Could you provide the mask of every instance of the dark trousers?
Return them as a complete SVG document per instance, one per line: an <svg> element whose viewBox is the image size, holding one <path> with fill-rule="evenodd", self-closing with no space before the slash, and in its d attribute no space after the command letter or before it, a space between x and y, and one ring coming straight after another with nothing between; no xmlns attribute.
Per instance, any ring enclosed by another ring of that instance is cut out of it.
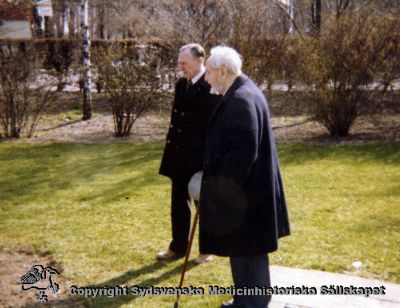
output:
<svg viewBox="0 0 400 308"><path fill-rule="evenodd" d="M257 256L239 257L230 257L230 261L233 280L236 288L241 288L245 287L249 288L258 287L271 287L270 277L268 255L255 255ZM267 308L272 296L262 296L264 295L256 296L243 296L235 295L234 298L235 307L246 308Z"/></svg>
<svg viewBox="0 0 400 308"><path fill-rule="evenodd" d="M177 253L181 254L185 254L187 249L190 226L191 214L189 206L191 201L188 192L188 181L180 181L172 180L171 207L172 238L172 240L169 246L169 249Z"/></svg>

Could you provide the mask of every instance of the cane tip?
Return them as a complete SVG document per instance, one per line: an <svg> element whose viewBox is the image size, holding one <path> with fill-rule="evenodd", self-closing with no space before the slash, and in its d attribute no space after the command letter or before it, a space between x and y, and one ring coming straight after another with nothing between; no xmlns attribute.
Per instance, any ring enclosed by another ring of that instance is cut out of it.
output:
<svg viewBox="0 0 400 308"><path fill-rule="evenodd" d="M174 308L178 308L179 307L179 303L177 300L174 304Z"/></svg>

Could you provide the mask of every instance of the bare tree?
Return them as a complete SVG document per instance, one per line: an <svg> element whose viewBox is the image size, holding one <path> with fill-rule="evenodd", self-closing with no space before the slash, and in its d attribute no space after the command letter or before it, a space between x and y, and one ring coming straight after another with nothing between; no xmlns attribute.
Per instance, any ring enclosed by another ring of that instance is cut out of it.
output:
<svg viewBox="0 0 400 308"><path fill-rule="evenodd" d="M88 20L89 16L88 15L88 0L81 0L82 20L82 34L83 44L82 49L83 47L82 53L83 57L82 62L83 60L83 71L84 69L83 78L83 106L82 104L83 111L83 115L82 119L87 120L91 119L92 114L91 93L90 85L91 85L90 59L90 36Z"/></svg>

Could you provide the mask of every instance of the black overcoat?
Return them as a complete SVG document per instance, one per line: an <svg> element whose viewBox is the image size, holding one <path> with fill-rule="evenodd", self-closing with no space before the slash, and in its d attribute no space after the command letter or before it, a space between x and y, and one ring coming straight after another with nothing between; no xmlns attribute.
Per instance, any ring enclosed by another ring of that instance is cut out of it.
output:
<svg viewBox="0 0 400 308"><path fill-rule="evenodd" d="M290 234L287 209L274 139L272 131L267 103L265 97L253 82L246 75L239 75L215 109L210 118L208 129L203 169L203 175L200 199L200 251L221 256L245 256L269 253L277 249L279 238Z"/></svg>
<svg viewBox="0 0 400 308"><path fill-rule="evenodd" d="M196 83L189 87L186 78L179 79L176 85L169 129L167 135L166 142L160 168L159 173L177 181L189 181L192 175L202 169L207 125L209 117L219 98L215 95L210 95L210 86L204 79L204 74Z"/></svg>

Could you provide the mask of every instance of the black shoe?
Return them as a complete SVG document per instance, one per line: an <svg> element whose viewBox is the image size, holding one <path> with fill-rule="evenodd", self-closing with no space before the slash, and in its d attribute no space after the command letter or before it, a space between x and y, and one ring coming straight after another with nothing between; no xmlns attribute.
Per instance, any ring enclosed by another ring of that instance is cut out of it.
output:
<svg viewBox="0 0 400 308"><path fill-rule="evenodd" d="M221 308L233 308L237 307L235 303L234 304L234 299L232 299L228 301L223 303L222 305L221 303Z"/></svg>

